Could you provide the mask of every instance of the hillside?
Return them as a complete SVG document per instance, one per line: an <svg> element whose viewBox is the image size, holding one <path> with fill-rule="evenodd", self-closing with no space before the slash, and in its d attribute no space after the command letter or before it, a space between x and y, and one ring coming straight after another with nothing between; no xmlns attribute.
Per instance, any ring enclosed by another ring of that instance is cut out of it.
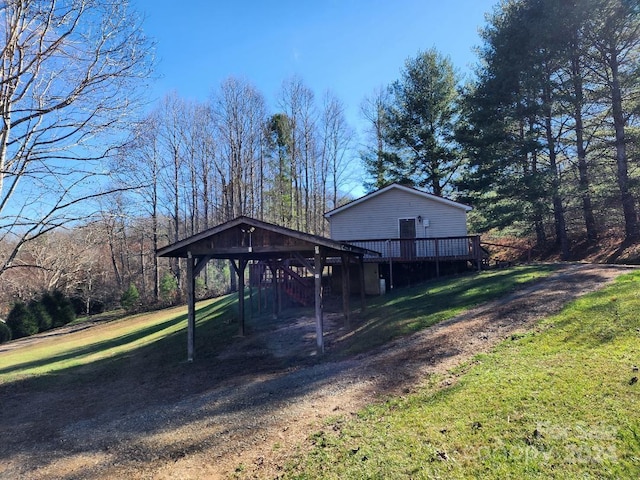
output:
<svg viewBox="0 0 640 480"><path fill-rule="evenodd" d="M600 237L597 245L589 245L582 239L572 241L570 245L570 257L567 261L606 264L619 264L636 265L640 264L640 243L624 241L623 231L611 229ZM561 258L559 247L553 243L543 247L532 247L533 242L529 239L500 235L489 232L481 235L482 240L491 255L492 263L499 262L510 262L514 263L531 261L550 262L560 262Z"/></svg>
<svg viewBox="0 0 640 480"><path fill-rule="evenodd" d="M263 317L251 323L247 338L234 338L233 303L230 298L200 306L197 361L193 364L184 363L184 312L178 309L116 321L10 350L0 349L0 394L3 400L0 434L0 478L61 479L84 478L268 478L294 476L292 462L302 454L323 444L327 427L339 434L342 425L368 405L417 392L434 380L444 393L465 379L463 366L480 352L487 352L505 338L521 338L538 320L556 312L572 299L599 288L629 269L566 265L552 275L550 268L519 267L427 284L373 299L368 313L355 319L352 333L342 329L339 315L327 315L328 353L320 359L313 354L313 320L302 311L276 322Z"/></svg>

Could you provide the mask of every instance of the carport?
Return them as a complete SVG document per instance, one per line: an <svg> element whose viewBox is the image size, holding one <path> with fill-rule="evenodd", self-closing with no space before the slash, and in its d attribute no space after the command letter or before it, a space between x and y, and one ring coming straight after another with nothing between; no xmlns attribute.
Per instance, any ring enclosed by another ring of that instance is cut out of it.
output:
<svg viewBox="0 0 640 480"><path fill-rule="evenodd" d="M316 343L318 352L324 352L323 303L322 274L328 258L336 258L344 267L354 260L359 266L359 275L362 309L365 310L364 277L363 258L365 254L377 253L364 248L279 226L245 216L241 216L195 235L158 250L156 254L160 257L176 257L186 259L187 268L186 277L187 284L188 326L187 343L188 361L194 361L195 354L195 279L211 259L229 259L238 278L239 334L245 336L244 313L245 268L250 261L266 261L274 271L285 261L296 262L307 269L314 276ZM350 313L349 300L350 290L349 275L343 275L342 291L345 320L348 326Z"/></svg>

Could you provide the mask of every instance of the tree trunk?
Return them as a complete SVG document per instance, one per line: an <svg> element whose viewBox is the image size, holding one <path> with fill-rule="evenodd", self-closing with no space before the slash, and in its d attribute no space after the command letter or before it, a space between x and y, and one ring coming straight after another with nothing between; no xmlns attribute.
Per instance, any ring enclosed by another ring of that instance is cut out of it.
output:
<svg viewBox="0 0 640 480"><path fill-rule="evenodd" d="M588 243L592 244L597 242L598 234L593 211L590 193L590 178L588 170L587 158L584 136L584 128L582 111L584 103L583 84L583 79L581 73L580 58L575 50L571 57L574 95L574 113L576 140L576 146L578 161L579 185L579 190L582 202L582 209ZM574 49L578 47L574 45Z"/></svg>
<svg viewBox="0 0 640 480"><path fill-rule="evenodd" d="M561 259L566 261L569 257L569 246L566 228L566 223L564 214L564 210L560 193L560 180L558 174L556 144L552 127L552 100L548 84L544 86L545 108L545 131L547 143L549 159L549 167L551 175L551 191L554 216L554 223L556 235L556 243L560 246L561 252Z"/></svg>
<svg viewBox="0 0 640 480"><path fill-rule="evenodd" d="M619 67L617 55L614 47L612 45L610 53L609 64L612 76L612 80L610 85L615 136L616 162L617 168L617 179L625 223L625 236L626 240L637 240L640 236L635 202L630 190L628 170L628 162L626 149L625 126L625 121L623 112L621 88L620 89Z"/></svg>

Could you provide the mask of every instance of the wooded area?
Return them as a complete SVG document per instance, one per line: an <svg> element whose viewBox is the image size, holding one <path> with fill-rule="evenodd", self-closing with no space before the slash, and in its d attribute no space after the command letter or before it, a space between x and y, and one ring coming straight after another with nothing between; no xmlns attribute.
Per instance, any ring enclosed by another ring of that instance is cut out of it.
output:
<svg viewBox="0 0 640 480"><path fill-rule="evenodd" d="M586 240L592 246L607 229L622 227L627 241L639 239L636 199L638 195L638 139L640 26L638 1L619 0L525 0L503 2L490 16L482 34L476 78L463 86L449 60L433 49L407 60L400 79L368 100L365 107L376 141L364 160L377 188L392 181L424 187L437 194L446 192L475 207L471 229L480 232L495 229L521 236L532 234L538 247L554 242L567 259L571 242Z"/></svg>
<svg viewBox="0 0 640 480"><path fill-rule="evenodd" d="M133 284L144 305L181 301L182 281L178 262L158 264L156 249L241 215L314 234L326 234L323 213L349 199L347 184L361 183L371 190L396 181L472 205L470 232L529 237L539 247L554 245L566 259L573 243L595 245L608 231L619 229L629 242L638 240L638 115L640 111L640 6L637 0L509 0L496 6L483 30L475 76L464 83L451 61L434 47L408 58L396 81L368 95L360 107L368 132L360 138L346 120L345 105L329 91L318 95L296 76L283 81L275 106L269 106L262 92L248 80L230 77L214 88L206 102L189 101L172 92L140 116L140 97L153 66L152 46L126 2L59 1L6 2L0 9L2 28L0 172L0 317L5 315L15 301L27 301L48 291L61 290L88 311L116 305ZM229 286L228 265L212 262L196 285L202 295L222 294Z"/></svg>

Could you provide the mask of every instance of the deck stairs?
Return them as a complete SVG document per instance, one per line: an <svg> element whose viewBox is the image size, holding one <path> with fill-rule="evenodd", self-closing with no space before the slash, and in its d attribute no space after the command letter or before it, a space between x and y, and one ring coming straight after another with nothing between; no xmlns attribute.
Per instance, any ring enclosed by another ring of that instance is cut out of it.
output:
<svg viewBox="0 0 640 480"><path fill-rule="evenodd" d="M293 267L288 265L280 264L276 272L277 280L282 290L291 300L300 305L305 306L311 306L314 302L314 277L302 275L308 271L303 267ZM254 264L250 265L250 284L253 286L261 286L268 288L273 285L272 272L266 263L259 262Z"/></svg>

